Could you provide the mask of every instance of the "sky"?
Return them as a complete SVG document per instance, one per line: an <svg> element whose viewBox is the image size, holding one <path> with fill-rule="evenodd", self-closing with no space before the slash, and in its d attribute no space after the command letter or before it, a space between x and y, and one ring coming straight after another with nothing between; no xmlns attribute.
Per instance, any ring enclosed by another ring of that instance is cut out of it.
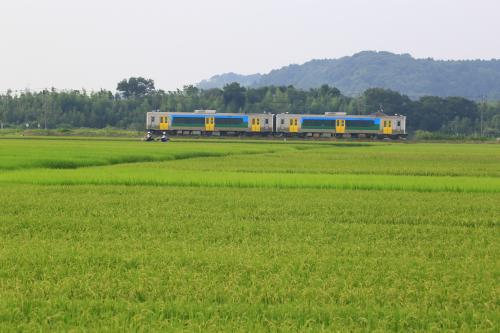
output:
<svg viewBox="0 0 500 333"><path fill-rule="evenodd" d="M396 53L408 53L417 58L454 59L483 59L500 58L500 13L500 0L297 0L162 0L0 0L0 91L29 89L34 91L52 87L60 89L115 90L118 81L135 75L153 79L157 88L167 90L182 89L183 85L194 84L213 75L229 72L244 74L262 73L291 64L300 64L312 59L337 58L365 50L388 51Z"/></svg>

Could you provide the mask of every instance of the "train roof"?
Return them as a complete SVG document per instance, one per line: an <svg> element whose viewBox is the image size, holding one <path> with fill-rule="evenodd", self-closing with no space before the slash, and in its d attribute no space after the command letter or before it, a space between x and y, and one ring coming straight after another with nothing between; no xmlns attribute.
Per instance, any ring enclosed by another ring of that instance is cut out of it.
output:
<svg viewBox="0 0 500 333"><path fill-rule="evenodd" d="M163 113L167 113L170 115L191 115L206 116L204 115L213 116L269 116L272 114L270 113L225 113L203 112L179 112L159 111L151 111L146 113L150 114Z"/></svg>
<svg viewBox="0 0 500 333"><path fill-rule="evenodd" d="M371 118L400 118L405 116L401 115L397 115L391 116L381 112L377 112L372 114L364 115L355 115L347 114L344 112L326 112L323 114L301 114L279 113L275 115L280 116L290 117L323 118L358 118L362 119ZM214 110L195 110L195 112L179 112L157 111L153 111L147 112L147 114L162 113L167 113L171 115L196 115L203 116L207 115L212 116L268 116L272 113L218 113Z"/></svg>
<svg viewBox="0 0 500 333"><path fill-rule="evenodd" d="M321 119L328 118L357 118L364 119L368 118L372 119L381 118L400 118L405 116L400 115L396 115L392 116L384 114L379 112L374 114L364 115L354 115L342 113L343 114L337 113L314 114L291 114L285 113L277 114L277 116L295 117L310 118L323 118Z"/></svg>

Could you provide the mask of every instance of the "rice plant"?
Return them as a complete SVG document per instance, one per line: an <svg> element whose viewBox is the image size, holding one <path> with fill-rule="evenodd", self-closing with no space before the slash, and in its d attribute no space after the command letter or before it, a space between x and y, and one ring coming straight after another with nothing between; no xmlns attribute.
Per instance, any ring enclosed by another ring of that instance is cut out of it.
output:
<svg viewBox="0 0 500 333"><path fill-rule="evenodd" d="M497 331L500 322L498 304L500 197L500 145L382 144L357 145L307 142L174 141L167 144L96 140L0 140L0 331L379 331Z"/></svg>

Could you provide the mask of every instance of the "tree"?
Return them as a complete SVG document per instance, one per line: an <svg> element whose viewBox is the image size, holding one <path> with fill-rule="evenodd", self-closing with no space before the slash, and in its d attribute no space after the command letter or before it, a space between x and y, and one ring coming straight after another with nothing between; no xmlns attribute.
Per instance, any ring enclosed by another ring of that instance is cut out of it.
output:
<svg viewBox="0 0 500 333"><path fill-rule="evenodd" d="M185 96L192 97L198 96L200 92L199 88L196 87L192 85L185 85L183 88L183 92Z"/></svg>
<svg viewBox="0 0 500 333"><path fill-rule="evenodd" d="M118 83L117 87L117 91L121 93L124 98L136 97L141 98L149 95L155 91L154 81L151 79L146 79L142 77L132 77L128 79L124 79Z"/></svg>
<svg viewBox="0 0 500 333"><path fill-rule="evenodd" d="M246 95L245 97L246 90L243 86L242 88L239 83L234 82L223 87L223 97L225 106L230 110L234 112L237 112L244 107L246 100Z"/></svg>
<svg viewBox="0 0 500 333"><path fill-rule="evenodd" d="M443 126L444 131L457 136L460 135L464 135L471 134L472 130L474 129L473 124L473 122L468 118L460 118L457 116L451 121L450 121Z"/></svg>
<svg viewBox="0 0 500 333"><path fill-rule="evenodd" d="M319 89L318 91L321 96L326 96L330 97L332 96L337 97L335 96L340 96L341 94L340 90L334 87L331 87L326 84L323 84Z"/></svg>
<svg viewBox="0 0 500 333"><path fill-rule="evenodd" d="M412 102L407 96L399 94L399 93L391 90L379 88L372 88L365 91L362 96L366 108L365 111L368 114L374 113L381 110L382 107L384 113L391 115L398 114L406 114L408 109Z"/></svg>

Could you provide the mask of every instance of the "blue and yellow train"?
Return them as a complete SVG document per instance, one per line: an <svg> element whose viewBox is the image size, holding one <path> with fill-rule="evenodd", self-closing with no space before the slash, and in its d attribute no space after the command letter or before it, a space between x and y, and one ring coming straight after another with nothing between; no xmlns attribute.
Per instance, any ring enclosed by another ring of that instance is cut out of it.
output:
<svg viewBox="0 0 500 333"><path fill-rule="evenodd" d="M228 135L300 136L305 137L354 137L377 138L401 138L406 137L406 117L400 115L390 116L380 112L370 115L349 115L337 112L322 115L304 114L275 114L261 113L249 114L227 113L218 113L214 110L197 110L191 113L169 112L152 111L147 113L147 119L146 123L148 132L155 134L184 135L211 135L215 136Z"/></svg>

